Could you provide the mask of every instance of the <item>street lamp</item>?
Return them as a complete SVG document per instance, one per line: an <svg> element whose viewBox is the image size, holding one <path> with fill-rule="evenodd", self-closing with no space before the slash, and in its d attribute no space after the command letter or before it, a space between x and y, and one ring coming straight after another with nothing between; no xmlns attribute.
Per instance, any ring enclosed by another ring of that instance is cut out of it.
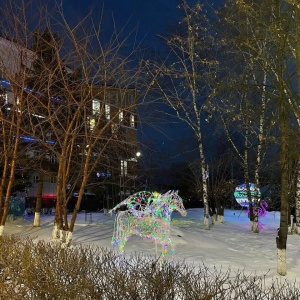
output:
<svg viewBox="0 0 300 300"><path fill-rule="evenodd" d="M135 172L133 180L133 187L134 191L136 191L136 187L137 171L138 167L136 164ZM138 163L138 160L137 159L141 156L141 152L139 151L137 151L135 155L136 155L136 163Z"/></svg>
<svg viewBox="0 0 300 300"><path fill-rule="evenodd" d="M122 201L126 193L125 186L125 182L126 184L129 180L131 182L130 187L131 191L133 187L134 191L135 191L135 188L137 175L136 167L135 169L135 173L133 173L133 175L131 170L131 174L127 174L127 172L128 162L132 164L132 163L136 163L138 162L138 158L142 155L140 151L137 151L133 157L129 159L125 159L121 158L120 163L121 163L120 170L120 184L119 182L120 190L120 201ZM133 182L133 186L132 184Z"/></svg>
<svg viewBox="0 0 300 300"><path fill-rule="evenodd" d="M123 199L123 195L126 193L124 193L125 177L125 159L122 158L120 161L121 165L120 166L120 193L119 191L120 199L120 203ZM126 162L126 169L127 167L127 160Z"/></svg>

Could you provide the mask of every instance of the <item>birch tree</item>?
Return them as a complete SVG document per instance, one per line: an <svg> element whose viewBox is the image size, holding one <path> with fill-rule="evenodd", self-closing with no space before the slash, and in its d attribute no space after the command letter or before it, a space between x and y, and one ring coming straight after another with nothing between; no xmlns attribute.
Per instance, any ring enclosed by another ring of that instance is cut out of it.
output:
<svg viewBox="0 0 300 300"><path fill-rule="evenodd" d="M291 6L286 2L282 1L268 1L261 3L254 1L233 1L238 8L245 12L246 16L251 19L254 25L255 33L263 33L266 38L264 43L260 43L262 48L255 47L253 41L262 40L257 38L261 35L253 35L253 40L241 41L240 45L246 46L248 53L252 53L253 56L249 57L248 62L259 62L259 67L268 78L262 80L259 89L261 93L265 92L272 101L273 104L272 111L274 118L278 119L280 131L280 150L281 182L280 186L281 190L281 213L280 226L277 239L277 254L278 259L277 270L278 274L282 275L286 275L286 246L289 214L288 209L289 191L288 176L290 172L289 167L289 161L290 159L288 141L288 129L291 118L291 106L297 102L293 94L293 85L295 84L293 68L293 60L291 55L292 51L289 47L291 40L291 30L293 22L293 14L290 14L291 10ZM268 87L264 91L263 87Z"/></svg>
<svg viewBox="0 0 300 300"><path fill-rule="evenodd" d="M258 5L249 1L230 1L220 12L220 37L221 53L225 54L233 68L226 61L222 69L230 68L231 79L228 79L228 73L220 82L220 92L224 94L218 105L221 119L229 140L241 161L244 171L244 176L247 188L247 196L249 204L251 227L252 231L258 233L259 189L261 185L261 173L265 156L272 137L272 115L271 111L274 89L270 84L272 76L268 71L267 62L272 51L268 37L270 33L264 23L266 16L266 10L265 3ZM250 181L255 183L254 202L250 190ZM244 147L240 148L240 138L244 139ZM228 117L228 112L232 112L232 117ZM226 32L221 29L226 27ZM235 104L238 100L239 105Z"/></svg>
<svg viewBox="0 0 300 300"><path fill-rule="evenodd" d="M170 51L169 55L161 64L153 62L149 66L149 73L152 77L152 81L158 94L173 112L168 116L174 116L186 124L193 130L197 143L199 159L199 169L201 173L201 193L203 198L204 208L204 221L205 229L209 229L209 210L207 184L205 151L203 137L203 124L205 116L207 113L207 104L211 90L211 85L218 63L212 54L214 47L212 35L208 33L211 29L202 4L198 3L193 7L188 5L187 1L181 1L179 7L183 13L183 17L179 24L177 32L164 39Z"/></svg>
<svg viewBox="0 0 300 300"><path fill-rule="evenodd" d="M292 104L293 109L297 118L298 124L300 127L300 113L299 109L300 93L299 86L300 88L300 2L297 0L288 1L293 5L294 10L295 26L295 38L290 40L292 41L295 40L295 46L291 47L293 55L294 55L296 63L297 77L296 75L297 89L296 100L294 104ZM298 162L296 165L296 181L295 206L295 220L296 222L294 230L300 236L300 157L299 155Z"/></svg>

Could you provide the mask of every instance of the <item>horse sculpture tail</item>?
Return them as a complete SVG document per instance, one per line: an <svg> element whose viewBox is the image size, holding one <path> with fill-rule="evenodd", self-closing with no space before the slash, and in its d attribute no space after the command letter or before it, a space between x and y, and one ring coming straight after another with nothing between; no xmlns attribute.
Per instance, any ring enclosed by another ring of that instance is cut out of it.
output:
<svg viewBox="0 0 300 300"><path fill-rule="evenodd" d="M112 243L113 247L117 247L118 245L118 239L119 241L118 234L119 236L118 227L118 214L115 218L114 225L114 227L112 239ZM109 213L112 213L113 209L109 211L111 212Z"/></svg>

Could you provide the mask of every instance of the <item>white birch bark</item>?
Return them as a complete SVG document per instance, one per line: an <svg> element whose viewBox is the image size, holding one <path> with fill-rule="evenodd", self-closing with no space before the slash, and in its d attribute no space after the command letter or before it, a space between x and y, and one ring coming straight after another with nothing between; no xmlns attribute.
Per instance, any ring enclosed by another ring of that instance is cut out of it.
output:
<svg viewBox="0 0 300 300"><path fill-rule="evenodd" d="M296 47L290 47L291 50L293 54L296 59L297 73L298 96L296 99L296 101L292 101L290 98L288 102L292 108L297 119L297 121L300 128L300 112L299 107L300 85L300 38L299 40L300 32L300 11L299 0L292 2L295 6L295 10L296 12L295 16L296 22ZM300 235L300 154L298 158L296 181L297 180L296 184L295 215L296 219L295 230L294 230L296 234Z"/></svg>
<svg viewBox="0 0 300 300"><path fill-rule="evenodd" d="M40 212L35 212L34 220L33 227L40 227Z"/></svg>
<svg viewBox="0 0 300 300"><path fill-rule="evenodd" d="M286 267L286 249L277 249L277 273L282 276L285 276L287 274Z"/></svg>
<svg viewBox="0 0 300 300"><path fill-rule="evenodd" d="M52 239L54 240L58 239L58 225L56 224L54 224L52 232Z"/></svg>
<svg viewBox="0 0 300 300"><path fill-rule="evenodd" d="M296 234L300 235L300 154L299 157L297 167L297 174L296 191L295 208L296 225L295 223L294 226L295 226L294 230ZM299 121L298 122L299 124Z"/></svg>
<svg viewBox="0 0 300 300"><path fill-rule="evenodd" d="M300 235L300 155L299 155L297 167L297 171L296 180L297 180L296 185L295 206L295 213L296 223L293 224L293 232L294 232L298 235ZM298 123L299 125L299 121L298 119Z"/></svg>
<svg viewBox="0 0 300 300"><path fill-rule="evenodd" d="M199 146L200 158L201 158L202 174L202 190L203 194L204 210L204 226L205 230L209 230L210 229L209 222L209 210L208 197L207 184L205 170L205 162L203 150L202 142L197 146Z"/></svg>
<svg viewBox="0 0 300 300"><path fill-rule="evenodd" d="M258 222L252 222L252 226L250 227L252 227L252 231L255 233L259 233L259 231Z"/></svg>
<svg viewBox="0 0 300 300"><path fill-rule="evenodd" d="M245 178L247 195L249 207L249 218L251 231L253 231L254 225L253 221L251 217L253 212L252 197L250 187L249 169L248 162L248 158L249 152L248 154L249 144L249 124L250 124L249 120L249 116L246 116L245 124L246 124L245 134L244 149L243 163L244 177ZM250 100L246 99L246 106L247 108L249 104L249 101Z"/></svg>
<svg viewBox="0 0 300 300"><path fill-rule="evenodd" d="M216 224L217 222L217 218L216 214L213 214L212 218L211 216L212 220L212 224Z"/></svg>
<svg viewBox="0 0 300 300"><path fill-rule="evenodd" d="M255 181L254 202L254 208L255 206L254 213L254 217L253 232L255 233L259 233L258 219L259 219L258 211L259 203L259 189L260 185L259 174L261 163L262 149L264 137L264 116L266 108L266 95L265 95L267 79L266 73L264 73L263 83L263 87L261 99L261 111L259 119L258 141L255 169Z"/></svg>
<svg viewBox="0 0 300 300"><path fill-rule="evenodd" d="M68 231L66 233L65 245L68 247L71 245L72 237L72 232Z"/></svg>
<svg viewBox="0 0 300 300"><path fill-rule="evenodd" d="M0 225L0 236L2 236L4 231L4 225Z"/></svg>
<svg viewBox="0 0 300 300"><path fill-rule="evenodd" d="M300 224L298 223L297 222L295 229L295 233L298 235L300 235Z"/></svg>
<svg viewBox="0 0 300 300"><path fill-rule="evenodd" d="M66 239L66 234L64 230L60 229L59 232L59 238L62 243L64 243Z"/></svg>

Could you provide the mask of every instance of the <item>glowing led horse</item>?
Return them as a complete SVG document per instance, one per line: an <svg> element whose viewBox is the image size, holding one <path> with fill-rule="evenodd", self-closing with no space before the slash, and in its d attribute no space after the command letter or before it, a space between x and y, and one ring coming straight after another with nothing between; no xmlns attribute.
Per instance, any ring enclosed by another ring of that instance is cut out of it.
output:
<svg viewBox="0 0 300 300"><path fill-rule="evenodd" d="M186 216L186 211L183 205L182 198L174 191L169 191L168 193L162 194L147 192L140 192L131 196L117 205L112 211L115 211L123 207L127 207L125 211L118 211L116 218L115 228L112 240L113 247L118 247L121 256L123 256L125 244L133 234L150 239L160 243L162 247L162 254L161 258L163 262L165 262L169 244L171 248L172 258L174 260L175 248L170 235L170 225L172 212L176 210L181 213L182 216Z"/></svg>

